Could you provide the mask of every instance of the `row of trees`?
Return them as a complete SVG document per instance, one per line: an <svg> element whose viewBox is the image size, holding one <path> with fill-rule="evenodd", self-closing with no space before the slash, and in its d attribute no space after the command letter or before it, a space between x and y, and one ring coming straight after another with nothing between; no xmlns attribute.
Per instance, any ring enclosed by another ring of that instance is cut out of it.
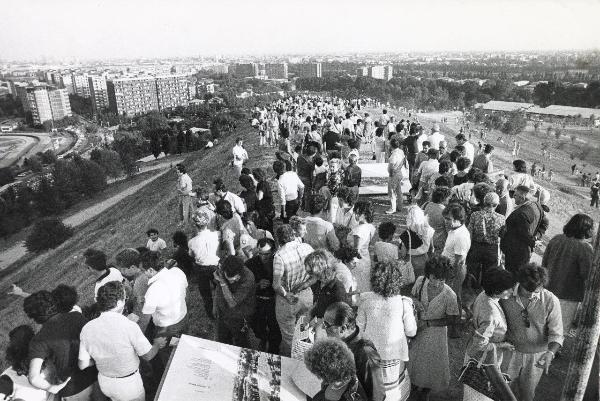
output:
<svg viewBox="0 0 600 401"><path fill-rule="evenodd" d="M593 81L584 88L581 86L565 86L558 82L541 83L536 86L533 93L533 99L536 104L544 107L553 104L580 107L595 108L600 106L600 81Z"/></svg>
<svg viewBox="0 0 600 401"><path fill-rule="evenodd" d="M526 129L527 123L527 119L524 113L517 111L505 114L497 113L488 113L480 108L476 108L469 117L477 123L482 124L488 129L493 130L499 130L503 133L509 135L517 135Z"/></svg>
<svg viewBox="0 0 600 401"><path fill-rule="evenodd" d="M4 191L0 197L0 237L4 237L19 231L41 217L57 215L83 199L91 197L106 188L106 173L102 166L91 160L82 159L79 155L69 159L56 160L48 173L41 174L35 183L28 185L15 185Z"/></svg>

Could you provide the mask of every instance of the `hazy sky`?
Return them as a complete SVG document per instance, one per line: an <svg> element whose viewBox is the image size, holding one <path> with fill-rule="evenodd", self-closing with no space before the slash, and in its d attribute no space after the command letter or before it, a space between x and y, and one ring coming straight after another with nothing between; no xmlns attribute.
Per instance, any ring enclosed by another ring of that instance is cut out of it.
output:
<svg viewBox="0 0 600 401"><path fill-rule="evenodd" d="M45 56L88 58L178 56L224 54L322 53L352 52L470 50L548 50L600 48L600 1L596 0L365 0L168 0L2 0L2 22L0 30L0 59L36 58Z"/></svg>

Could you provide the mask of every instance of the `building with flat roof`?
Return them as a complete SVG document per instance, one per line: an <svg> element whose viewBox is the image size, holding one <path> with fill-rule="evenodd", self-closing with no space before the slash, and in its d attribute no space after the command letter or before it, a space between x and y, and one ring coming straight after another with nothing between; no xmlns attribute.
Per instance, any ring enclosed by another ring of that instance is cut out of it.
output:
<svg viewBox="0 0 600 401"><path fill-rule="evenodd" d="M72 111L70 105L69 95L67 89L48 89L48 96L50 101L50 105L52 113L52 118L55 120L59 120L65 117L72 116Z"/></svg>
<svg viewBox="0 0 600 401"><path fill-rule="evenodd" d="M121 115L135 115L145 113L154 110L162 110L179 106L187 106L189 101L188 81L186 75L166 75L162 76L150 76L131 78L119 78L106 81L109 109L114 112Z"/></svg>
<svg viewBox="0 0 600 401"><path fill-rule="evenodd" d="M318 78L322 77L322 67L321 63L305 63L301 64L296 64L295 67L297 71L297 76L304 78Z"/></svg>
<svg viewBox="0 0 600 401"><path fill-rule="evenodd" d="M251 77L256 77L259 73L259 67L257 63L236 63L233 69L235 73L238 77L244 78Z"/></svg>
<svg viewBox="0 0 600 401"><path fill-rule="evenodd" d="M90 98L90 93L89 82L87 73L71 73L71 82L73 89L73 93L85 98Z"/></svg>
<svg viewBox="0 0 600 401"><path fill-rule="evenodd" d="M288 67L287 63L267 63L264 68L266 76L270 79L288 79Z"/></svg>
<svg viewBox="0 0 600 401"><path fill-rule="evenodd" d="M24 88L26 96L26 103L23 104L32 115L33 124L42 124L46 121L51 120L59 120L65 117L72 115L67 89L58 89L43 85L31 86Z"/></svg>
<svg viewBox="0 0 600 401"><path fill-rule="evenodd" d="M369 77L376 79L379 79L389 81L393 76L393 67L389 65L379 65L377 66L373 66L369 67L368 71Z"/></svg>
<svg viewBox="0 0 600 401"><path fill-rule="evenodd" d="M88 78L88 83L90 92L90 96L92 103L93 112L95 115L99 112L107 108L108 108L108 92L105 75L89 75Z"/></svg>

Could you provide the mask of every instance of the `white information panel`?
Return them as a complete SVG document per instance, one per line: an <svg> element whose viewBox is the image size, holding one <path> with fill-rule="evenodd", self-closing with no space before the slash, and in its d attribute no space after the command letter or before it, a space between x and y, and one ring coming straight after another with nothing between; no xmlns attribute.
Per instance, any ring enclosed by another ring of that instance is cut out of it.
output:
<svg viewBox="0 0 600 401"><path fill-rule="evenodd" d="M292 381L292 375L303 362L292 359L248 349L228 345L183 334L172 356L155 400L162 401L306 401L306 396Z"/></svg>
<svg viewBox="0 0 600 401"><path fill-rule="evenodd" d="M359 191L359 195L383 195L388 194L388 163L366 163L362 164L358 164L362 171L362 182ZM408 177L408 169L406 169L406 177L402 183L402 193L409 193L411 186Z"/></svg>

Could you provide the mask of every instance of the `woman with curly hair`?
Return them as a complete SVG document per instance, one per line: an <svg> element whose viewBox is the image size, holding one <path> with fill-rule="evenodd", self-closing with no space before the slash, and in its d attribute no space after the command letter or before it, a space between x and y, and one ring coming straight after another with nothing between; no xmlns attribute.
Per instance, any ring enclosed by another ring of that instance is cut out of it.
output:
<svg viewBox="0 0 600 401"><path fill-rule="evenodd" d="M27 325L21 325L11 330L9 334L9 343L6 350L5 361L11 366L0 375L0 395L5 396L0 398L9 400L46 401L49 395L47 391L33 387L29 382L27 376L29 369L29 346L34 334L33 329Z"/></svg>
<svg viewBox="0 0 600 401"><path fill-rule="evenodd" d="M366 394L356 376L356 370L353 353L344 342L338 339L332 338L326 338L316 342L304 355L304 362L309 371L322 380L321 390L311 399L314 401L326 401L330 400L351 401L367 401Z"/></svg>
<svg viewBox="0 0 600 401"><path fill-rule="evenodd" d="M313 318L322 319L326 309L331 304L337 302L345 302L347 295L344 285L337 277L332 255L328 252L322 249L318 249L306 257L304 263L306 272L317 282L313 287L314 306L310 314L311 319Z"/></svg>
<svg viewBox="0 0 600 401"><path fill-rule="evenodd" d="M302 243L304 242L304 238L307 232L307 227L306 222L304 218L296 215L291 217L288 223L295 233L296 241Z"/></svg>
<svg viewBox="0 0 600 401"><path fill-rule="evenodd" d="M401 295L401 291L406 282L397 267L396 262L391 260L376 263L372 269L370 278L372 291L361 294L357 315L357 324L364 338L372 341L381 356L385 382L390 383L396 382L405 369L405 364L409 359L408 342L407 337L415 337L417 329L416 320L413 311L413 304L411 299Z"/></svg>
<svg viewBox="0 0 600 401"><path fill-rule="evenodd" d="M371 224L373 220L373 206L370 201L360 200L355 204L354 211L358 225L349 233L347 238L348 244L356 249L361 256L361 260L357 265L355 271L355 276L357 280L357 288L359 292L370 291L370 280L371 258L369 252L369 246L376 232L376 228Z"/></svg>
<svg viewBox="0 0 600 401"><path fill-rule="evenodd" d="M418 400L428 400L430 391L439 391L448 388L450 378L449 363L447 326L453 324L459 314L459 309L456 294L446 283L453 268L450 260L446 257L437 255L431 257L425 264L425 275L418 278L413 286L412 294L419 311L419 333L411 344L410 355L409 371L412 384L418 387Z"/></svg>

